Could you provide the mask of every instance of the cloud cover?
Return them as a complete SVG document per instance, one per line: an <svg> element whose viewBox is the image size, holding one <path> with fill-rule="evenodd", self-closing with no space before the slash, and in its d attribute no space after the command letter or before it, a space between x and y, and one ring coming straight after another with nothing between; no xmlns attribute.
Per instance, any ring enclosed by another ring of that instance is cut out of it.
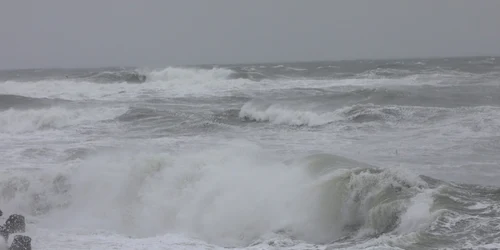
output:
<svg viewBox="0 0 500 250"><path fill-rule="evenodd" d="M327 60L366 58L421 57L484 55L500 55L500 34L498 26L500 22L500 1L494 0L471 1L465 0L430 0L408 1L388 0L366 1L341 1L319 0L313 1L291 0L259 0L245 1L223 0L168 0L96 0L76 1L54 0L26 0L21 1L3 1L0 10L0 68L82 67L121 66L148 66L157 67L182 64L227 63Z"/></svg>

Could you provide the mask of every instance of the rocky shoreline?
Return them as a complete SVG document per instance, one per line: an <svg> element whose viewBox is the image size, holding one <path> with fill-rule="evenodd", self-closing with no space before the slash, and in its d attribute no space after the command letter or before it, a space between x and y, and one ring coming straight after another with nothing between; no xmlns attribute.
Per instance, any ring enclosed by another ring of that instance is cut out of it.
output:
<svg viewBox="0 0 500 250"><path fill-rule="evenodd" d="M10 234L25 233L26 228L25 217L21 215L17 214L11 214L7 219L4 224L5 225L0 225L0 234L3 238L7 245ZM15 235L11 244L8 250L31 250L31 237L24 235ZM0 217L3 216L3 212L0 209Z"/></svg>

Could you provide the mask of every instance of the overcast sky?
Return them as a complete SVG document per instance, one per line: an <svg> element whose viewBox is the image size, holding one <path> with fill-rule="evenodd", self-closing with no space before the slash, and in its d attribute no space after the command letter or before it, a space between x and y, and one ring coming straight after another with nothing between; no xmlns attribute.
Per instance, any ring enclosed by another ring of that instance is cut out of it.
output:
<svg viewBox="0 0 500 250"><path fill-rule="evenodd" d="M160 66L184 64L330 60L364 58L418 57L439 56L486 55L500 55L500 0L344 0L181 0L177 1L161 0L85 0L79 1L57 0L2 0L0 4L0 68L132 66Z"/></svg>

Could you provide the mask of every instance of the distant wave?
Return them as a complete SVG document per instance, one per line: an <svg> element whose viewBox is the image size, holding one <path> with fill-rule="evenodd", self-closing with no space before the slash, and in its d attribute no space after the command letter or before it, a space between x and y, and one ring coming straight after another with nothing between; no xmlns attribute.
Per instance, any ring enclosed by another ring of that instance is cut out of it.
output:
<svg viewBox="0 0 500 250"><path fill-rule="evenodd" d="M322 68L318 70L316 65L311 66L303 65L304 71L287 71L282 68L264 67L256 67L238 66L206 68L170 67L156 70L136 69L112 71L108 69L95 73L68 72L64 71L54 73L61 74L72 73L68 77L49 79L35 80L30 76L29 81L11 80L0 83L0 90L2 94L16 95L34 98L40 98L76 100L124 100L137 97L154 98L200 96L224 96L236 94L240 96L242 92L253 94L259 92L270 92L287 90L320 88L326 91L338 87L375 87L430 86L446 87L450 86L497 85L499 73L477 74L448 69L428 71L417 73L407 69L374 69L370 65L368 72L364 69L357 73L334 68ZM374 103L392 99L398 101L412 100L413 104L420 102L426 104L418 98L430 96L437 98L440 94L436 91L431 91L418 96L412 94L407 96L394 90L386 91L380 89L377 93L369 94L368 99L376 99ZM492 99L482 98L481 102L485 105L490 105L499 101L492 92ZM457 98L461 104L472 98ZM464 90L460 96L464 96L470 90Z"/></svg>
<svg viewBox="0 0 500 250"><path fill-rule="evenodd" d="M105 71L96 73L86 76L78 78L88 81L100 83L119 83L123 82L130 83L143 83L147 81L147 75L132 70L130 71L115 71L117 72L109 71Z"/></svg>
<svg viewBox="0 0 500 250"><path fill-rule="evenodd" d="M265 78L265 76L258 72L249 71L242 69L216 68L218 67L211 68L167 67L167 68L156 70L147 70L139 69L127 71L115 72L100 72L94 76L86 78L92 81L93 80L97 80L100 82L118 82L141 83L149 81L163 81L186 80L206 80L204 81L219 80L244 79L251 80L261 80Z"/></svg>
<svg viewBox="0 0 500 250"><path fill-rule="evenodd" d="M0 110L12 108L38 108L47 107L56 104L69 102L61 99L39 98L35 98L17 95L0 94Z"/></svg>
<svg viewBox="0 0 500 250"><path fill-rule="evenodd" d="M493 57L486 57L482 58L454 59L445 60L437 59L416 59L383 61L385 60L367 60L299 63L238 65L213 66L175 66L155 69L139 68L118 68L84 69L65 70L59 69L33 70L14 70L0 71L0 81L41 81L52 80L57 81L68 80L87 81L101 83L144 83L150 81L166 81L182 79L203 80L245 79L253 81L260 81L266 79L315 79L388 78L400 78L418 75L430 75L434 74L449 75L484 74L498 72L500 59Z"/></svg>
<svg viewBox="0 0 500 250"><path fill-rule="evenodd" d="M407 111L401 107L384 107L373 105L359 105L349 106L330 111L314 109L295 108L281 104L260 104L253 102L247 102L241 109L239 113L240 118L247 121L266 122L277 124L295 126L307 126L312 127L325 125L336 122L350 122L355 123L378 122L385 122L398 121L404 119L413 119L412 115L407 113L408 111L412 112L411 109Z"/></svg>
<svg viewBox="0 0 500 250"><path fill-rule="evenodd" d="M229 79L246 79L254 81L260 81L266 79L270 79L270 77L265 75L266 74L256 71L250 71L240 70L232 73L229 77Z"/></svg>
<svg viewBox="0 0 500 250"><path fill-rule="evenodd" d="M276 124L282 124L296 126L300 126L304 125L309 126L318 126L327 124L339 119L341 119L333 112L316 112L312 110L304 110L296 109L280 104L273 104L251 101L244 104L239 113L239 117L247 121L268 122Z"/></svg>
<svg viewBox="0 0 500 250"><path fill-rule="evenodd" d="M185 80L198 80L202 81L219 80L229 79L234 73L232 70L224 68L214 68L210 69L194 68L169 67L164 69L159 70L155 70L146 73L147 77L149 81L162 81Z"/></svg>
<svg viewBox="0 0 500 250"><path fill-rule="evenodd" d="M25 133L47 130L57 130L84 124L91 124L97 121L103 121L114 116L116 112L113 108L76 109L73 109L55 106L47 108L22 110L14 109L9 109L0 111L0 132L5 133L14 133L12 134Z"/></svg>
<svg viewBox="0 0 500 250"><path fill-rule="evenodd" d="M371 69L358 74L354 75L355 78L400 78L407 77L413 75L419 74L421 72L415 72L411 70L406 69L394 68L384 68L386 67L382 68Z"/></svg>
<svg viewBox="0 0 500 250"><path fill-rule="evenodd" d="M407 112L417 112L418 108L412 108L408 110L404 107L386 107L368 104L364 105L361 104L339 108L334 110L324 110L316 108L308 109L300 106L296 108L292 106L278 103L266 103L251 101L244 104L239 113L239 117L245 121L268 122L276 124L295 126L308 126L312 127L325 125L336 122L350 122L354 123L377 122L387 122L396 121L404 119L413 119L413 116Z"/></svg>
<svg viewBox="0 0 500 250"><path fill-rule="evenodd" d="M398 126L404 126L408 127L417 126L424 126L448 121L451 122L463 119L468 119L472 126L477 130L487 129L488 130L500 129L500 120L493 120L489 122L483 121L492 117L496 117L500 112L499 108L485 106L448 108L390 105L360 104L345 106L330 110L305 106L296 106L288 104L257 101L249 101L243 105L237 116L244 121L259 122L268 122L274 124L294 126L306 126L313 127L326 125L332 123L340 123L345 125L352 124L374 123Z"/></svg>
<svg viewBox="0 0 500 250"><path fill-rule="evenodd" d="M39 110L24 110L26 111L10 109L2 112L0 112L0 131L3 132L15 133L30 132L38 130L55 129L60 129L69 126L79 118L80 114L79 112L57 107Z"/></svg>
<svg viewBox="0 0 500 250"><path fill-rule="evenodd" d="M15 77L5 79L5 81L27 82L40 81L70 81L102 83L142 83L154 81L194 80L213 80L236 79L246 79L259 78L258 73L253 72L237 71L227 68L219 68L175 67L165 67L167 68L153 70L140 68L122 69L121 68L115 69L90 70L80 69L74 71L66 71L62 70L58 73L43 75L36 78L37 72L28 72L26 78ZM12 75L13 73L8 72Z"/></svg>
<svg viewBox="0 0 500 250"><path fill-rule="evenodd" d="M423 64L416 63L411 65L400 64L388 65L378 65L370 67L356 68L339 68L335 66L320 66L313 68L276 67L268 67L264 68L256 67L235 67L231 68L236 72L232 76L256 81L260 81L266 79L272 80L287 79L313 79L318 80L337 79L401 79L414 77L433 78L438 79L443 76L452 77L482 77L484 72L478 74L458 69L437 69L432 67L428 67Z"/></svg>

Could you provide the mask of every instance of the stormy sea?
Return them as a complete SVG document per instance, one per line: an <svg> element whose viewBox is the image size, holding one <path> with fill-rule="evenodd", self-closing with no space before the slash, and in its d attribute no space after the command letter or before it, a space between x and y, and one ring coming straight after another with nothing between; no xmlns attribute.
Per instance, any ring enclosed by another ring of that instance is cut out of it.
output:
<svg viewBox="0 0 500 250"><path fill-rule="evenodd" d="M0 70L0 208L3 212L1 224L10 213L26 216L26 235L31 236L33 249L186 249L297 249L500 249L500 57L471 57L394 60L356 60L325 62L182 66L157 68L42 69ZM10 244L12 237L6 242L0 242L0 248Z"/></svg>

